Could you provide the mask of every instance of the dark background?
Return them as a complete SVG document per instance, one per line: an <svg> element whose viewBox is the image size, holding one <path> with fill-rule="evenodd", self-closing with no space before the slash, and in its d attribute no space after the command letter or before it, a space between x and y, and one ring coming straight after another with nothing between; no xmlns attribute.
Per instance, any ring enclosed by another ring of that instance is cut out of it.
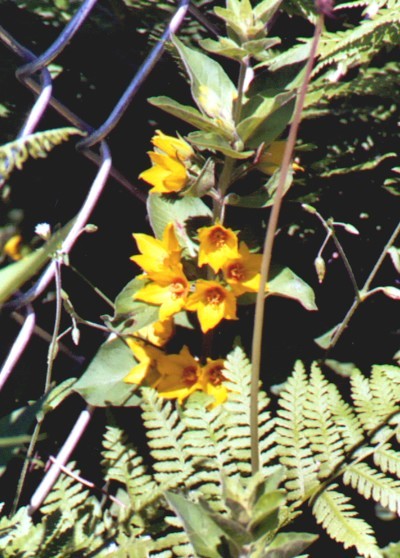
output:
<svg viewBox="0 0 400 558"><path fill-rule="evenodd" d="M353 299L351 283L332 243L326 249L327 273L323 285L319 284L312 264L326 235L315 218L301 210L300 201L311 199L324 217L354 224L361 233L357 237L339 230L338 234L360 285L364 282L398 221L399 200L381 186L392 164L385 162L373 171L326 179L321 178L312 166L337 139L358 137L370 133L370 122L340 123L333 107L330 116L301 123L300 140L315 144L316 150L299 154L305 172L298 176L283 206L274 254L277 263L291 268L315 289L318 312L309 312L292 300L272 297L267 303L262 369L265 386L282 383L290 373L296 358L308 363L325 356L312 340L342 320ZM126 10L118 3L100 2L87 23L55 62L64 69L54 83L54 95L95 128L105 120L150 49L148 34L136 32L142 21L137 12ZM28 161L23 170L14 172L9 182L11 197L0 205L0 227L8 223L10 208L20 208L23 212L21 231L27 244L32 239L35 224L45 221L53 226L66 221L78 212L97 168L76 151L73 138L68 144L57 147L46 160ZM111 178L89 222L98 225L98 233L82 236L71 254L71 263L112 300L137 271L129 258L136 250L132 232L150 232L144 203ZM189 103L189 87L177 72L175 62L167 52L147 80L119 124L107 140L111 148L115 167L144 192L149 188L136 177L150 164L147 155L154 130L159 128L169 134L189 132L189 128L146 103L151 95L169 95ZM378 294L363 304L330 357L345 362L353 362L366 373L374 363L390 363L399 347L398 303ZM35 338L22 358L2 394L2 415L42 395L46 366L47 343ZM10 109L10 116L1 120L0 136L3 144L14 139L32 105L32 96L13 76L21 61L0 42L1 101ZM1 2L0 7L0 24L25 46L41 53L59 33L59 29L31 12L19 9L14 2ZM45 423L47 439L38 446L41 458L56 453L84 404L76 395L64 403ZM84 476L101 484L101 472L97 467L107 412L99 408L75 455ZM71 269L63 269L63 287L68 293L78 314L89 320L101 322L100 316L111 311ZM229 350L238 332L248 353L251 345L252 307L242 309L240 325L226 324L217 332L218 348ZM63 341L89 363L106 335L82 326L80 346L76 349L67 336ZM110 412L140 447L145 441L138 427L139 415L137 409L114 409ZM311 26L297 19L282 16L276 23L276 33L289 44L298 34L310 34ZM228 210L227 221L237 228L254 227L253 223L267 221L268 210L240 211ZM0 316L3 359L20 328L4 310ZM70 376L78 376L86 369L60 354L55 364L54 379L58 382ZM38 325L51 332L54 319L54 304L38 300L35 304ZM398 285L398 276L388 257L378 275L377 285ZM14 490L20 464L3 475L0 486L6 501ZM39 126L42 130L69 125L49 107ZM371 98L352 99L353 106L367 111L383 100ZM41 471L30 475L23 497L27 502L41 475ZM310 555L317 556L320 549L342 550L323 536ZM390 540L392 525L379 523L377 529L382 545ZM346 23L340 20L327 23L334 29ZM297 527L315 532L315 525L304 524ZM395 117L385 126L395 128ZM65 315L63 326L71 325ZM368 514L373 522L373 505ZM392 136L381 141L392 142Z"/></svg>

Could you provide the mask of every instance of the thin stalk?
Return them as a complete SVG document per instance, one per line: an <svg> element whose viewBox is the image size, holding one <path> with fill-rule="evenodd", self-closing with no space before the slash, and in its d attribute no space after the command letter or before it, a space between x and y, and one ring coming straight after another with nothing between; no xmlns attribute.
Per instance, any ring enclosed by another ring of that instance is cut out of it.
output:
<svg viewBox="0 0 400 558"><path fill-rule="evenodd" d="M45 384L45 393L47 393L50 388L54 363L58 349L58 337L61 323L62 305L62 294L61 275L60 262L56 258L55 263L55 276L56 298L56 303L55 320L51 343L50 344L48 354L48 363Z"/></svg>
<svg viewBox="0 0 400 558"><path fill-rule="evenodd" d="M314 61L316 54L322 30L324 18L321 14L317 20L310 52L306 67L304 80L300 89L294 114L283 156L279 180L265 238L260 277L260 287L257 294L254 323L252 349L252 372L250 406L251 452L252 474L256 474L259 469L259 444L258 421L258 398L260 375L262 335L264 315L264 289L269 277L272 252L285 185L289 170L299 126L301 119L301 115Z"/></svg>
<svg viewBox="0 0 400 558"><path fill-rule="evenodd" d="M79 278L83 280L87 285L91 287L98 296L108 305L113 309L114 309L114 303L99 289L83 274L76 268L70 263L69 262L68 267L69 268L79 276Z"/></svg>
<svg viewBox="0 0 400 558"><path fill-rule="evenodd" d="M386 244L360 292L359 298L356 298L343 320L335 332L328 347L327 352L334 348L344 331L347 327L352 317L359 306L366 298L370 287L386 256L389 249L393 244L400 232L400 222L399 222Z"/></svg>
<svg viewBox="0 0 400 558"><path fill-rule="evenodd" d="M334 224L329 224L318 211L314 213L321 223L327 233L328 236L331 237L338 251L343 262L350 279L357 299L360 300L360 290L358 286L352 269L349 261L345 253L341 244L338 239L334 228ZM324 245L325 247L326 242L325 240Z"/></svg>
<svg viewBox="0 0 400 558"><path fill-rule="evenodd" d="M58 259L54 259L55 267L56 302L55 321L48 353L48 364L46 374L44 394L49 391L51 384L53 365L57 352L58 342L57 342L60 329L62 308L61 283L61 278L60 263ZM40 434L43 419L38 419L33 432L21 472L19 476L16 493L13 503L12 510L12 515L14 515L18 507L20 499L25 482L28 468L35 451L37 441Z"/></svg>

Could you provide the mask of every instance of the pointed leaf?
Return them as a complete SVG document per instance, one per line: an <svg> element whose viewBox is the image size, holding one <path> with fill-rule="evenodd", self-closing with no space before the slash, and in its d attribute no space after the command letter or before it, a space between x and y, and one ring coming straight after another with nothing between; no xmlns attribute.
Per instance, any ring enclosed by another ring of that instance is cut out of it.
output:
<svg viewBox="0 0 400 558"><path fill-rule="evenodd" d="M279 183L280 172L278 169L262 187L251 194L245 196L241 196L236 194L231 194L228 198L228 204L240 207L257 208L261 208L270 207L274 203L276 191ZM283 195L288 191L292 184L293 180L293 172L289 170L283 190Z"/></svg>
<svg viewBox="0 0 400 558"><path fill-rule="evenodd" d="M274 113L294 98L295 94L293 91L280 93L274 90L270 90L263 95L259 94L252 98L245 107L245 113L249 113L248 117L241 120L237 128L238 133L242 140L245 142L254 135L259 127ZM270 143L269 139L263 139L266 144ZM279 131L273 139L275 139L280 133ZM284 127L286 126L287 122L285 122Z"/></svg>
<svg viewBox="0 0 400 558"><path fill-rule="evenodd" d="M181 57L190 78L191 83L192 95L201 111L208 116L217 120L223 130L228 133L233 137L234 128L233 115L233 103L237 96L237 91L234 85L219 63L213 60L203 53L185 46L180 40L174 37L173 41Z"/></svg>
<svg viewBox="0 0 400 558"><path fill-rule="evenodd" d="M197 250L197 245L192 239L197 233L197 229L210 223L212 212L208 207L200 198L190 197L176 198L176 197L153 194L148 197L147 207L150 223L156 237L161 238L167 224L171 222L175 223L175 228L179 241L187 250L193 256Z"/></svg>
<svg viewBox="0 0 400 558"><path fill-rule="evenodd" d="M196 109L190 106L183 105L172 99L165 96L161 96L157 97L152 97L148 100L151 104L188 123L199 129L206 131L213 131L221 134L220 127L214 124L213 120L203 115Z"/></svg>
<svg viewBox="0 0 400 558"><path fill-rule="evenodd" d="M45 265L48 260L60 247L62 242L67 235L74 223L70 222L52 236L47 243L19 261L11 264L0 270L0 304L3 303L26 282L30 279Z"/></svg>
<svg viewBox="0 0 400 558"><path fill-rule="evenodd" d="M221 548L223 540L226 536L222 530L211 518L201 505L190 502L180 495L168 491L165 495L168 502L176 514L181 520L190 541L196 553L199 557L210 558L222 558L226 555Z"/></svg>
<svg viewBox="0 0 400 558"><path fill-rule="evenodd" d="M135 406L139 404L140 398L135 392L135 386L123 382L123 379L129 372L136 363L131 350L120 338L109 338L100 348L84 373L74 386L74 390L82 396L89 404L102 407L107 406Z"/></svg>
<svg viewBox="0 0 400 558"><path fill-rule="evenodd" d="M306 549L318 539L318 535L306 533L286 532L288 533L278 533L266 550L263 555L263 558L292 558L297 557L299 553Z"/></svg>
<svg viewBox="0 0 400 558"><path fill-rule="evenodd" d="M192 132L187 136L191 143L201 148L220 152L229 157L237 159L244 159L248 158L254 154L254 151L239 151L234 149L228 141L223 138L218 134L211 132Z"/></svg>
<svg viewBox="0 0 400 558"><path fill-rule="evenodd" d="M316 310L318 309L315 302L315 295L313 289L290 269L288 268L283 268L280 272L273 276L273 277L269 282L269 290L268 295L282 296L296 300L307 310Z"/></svg>
<svg viewBox="0 0 400 558"><path fill-rule="evenodd" d="M159 307L137 300L133 300L133 295L140 289L144 287L144 281L136 278L127 284L117 296L115 303L115 314L111 322L112 326L117 328L120 333L124 335L131 334L148 325L157 321L159 313Z"/></svg>
<svg viewBox="0 0 400 558"><path fill-rule="evenodd" d="M329 330L320 336L314 339L314 341L317 345L323 349L327 349L331 346L331 342L337 330L341 324L339 323Z"/></svg>

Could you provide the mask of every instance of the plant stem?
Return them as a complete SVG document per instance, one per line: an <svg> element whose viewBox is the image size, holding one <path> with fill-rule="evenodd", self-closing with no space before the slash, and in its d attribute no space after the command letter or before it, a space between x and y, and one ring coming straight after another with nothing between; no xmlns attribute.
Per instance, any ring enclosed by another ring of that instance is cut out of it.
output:
<svg viewBox="0 0 400 558"><path fill-rule="evenodd" d="M322 30L324 18L321 14L317 20L310 52L306 66L304 80L300 89L294 114L283 156L278 184L265 238L260 278L260 285L256 301L252 348L252 372L250 406L251 452L252 474L256 474L259 469L259 444L258 421L258 396L260 376L261 350L264 313L264 289L268 280L274 241L285 185L289 170L302 113L306 94L317 49Z"/></svg>
<svg viewBox="0 0 400 558"><path fill-rule="evenodd" d="M365 299L367 297L369 288L381 266L385 257L386 257L388 251L400 233L400 222L399 222L393 232L386 244L378 259L359 293L359 296L354 301L343 320L335 332L330 342L327 353L332 350L337 343L344 331L347 327L352 317L359 306Z"/></svg>
<svg viewBox="0 0 400 558"><path fill-rule="evenodd" d="M315 211L315 214L320 221L326 231L328 236L324 243L323 247L325 247L326 243L329 238L333 238L332 239L336 247L345 266L347 272L349 276L357 299L360 300L360 290L358 286L352 269L349 261L344 251L342 246L337 237L334 227L334 223L329 224L322 216L318 211Z"/></svg>

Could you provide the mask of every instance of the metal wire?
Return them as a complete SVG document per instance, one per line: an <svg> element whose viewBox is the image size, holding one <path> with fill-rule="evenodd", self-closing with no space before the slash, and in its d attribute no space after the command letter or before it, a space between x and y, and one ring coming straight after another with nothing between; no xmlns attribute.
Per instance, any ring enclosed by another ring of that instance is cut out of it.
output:
<svg viewBox="0 0 400 558"><path fill-rule="evenodd" d="M190 0L180 0L176 12L168 24L160 40L147 57L105 122L96 130L82 118L76 114L52 95L52 79L47 67L67 46L70 41L79 30L95 5L97 0L85 0L74 16L50 47L40 55L36 55L12 37L4 28L0 26L0 40L13 52L23 60L24 64L15 72L20 82L35 94L36 99L17 137L21 138L34 132L49 105L71 124L88 134L77 146L81 152L85 156L98 167L97 173L71 230L62 244L61 251L68 254L88 221L92 212L101 196L109 176L113 177L142 201L145 201L145 194L133 185L118 171L112 168L112 159L110 150L104 139L118 123L135 95L159 60L171 35L177 32L188 10ZM9 377L16 364L28 345L35 327L35 313L29 303L42 294L54 277L55 262L52 262L32 288L9 304L10 307L26 306L27 316L0 373L0 390ZM89 405L82 411L52 466L33 495L30 505L30 513L36 511L50 491L62 468L70 457L92 417L94 408ZM100 154L90 148L100 142ZM40 81L33 75L40 70Z"/></svg>
<svg viewBox="0 0 400 558"><path fill-rule="evenodd" d="M166 43L170 38L172 34L176 33L183 21L189 6L190 0L180 0L178 8L161 37L137 72L135 76L107 119L94 133L80 141L78 145L81 148L93 146L107 136L120 120L135 95L161 57L162 53L164 52Z"/></svg>

